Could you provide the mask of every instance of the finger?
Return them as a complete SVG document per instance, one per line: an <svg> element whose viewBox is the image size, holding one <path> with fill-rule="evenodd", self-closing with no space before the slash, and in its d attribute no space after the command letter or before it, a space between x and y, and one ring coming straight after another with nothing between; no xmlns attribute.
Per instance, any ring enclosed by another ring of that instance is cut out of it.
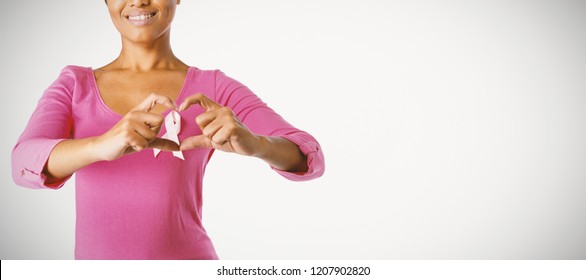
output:
<svg viewBox="0 0 586 280"><path fill-rule="evenodd" d="M215 133L211 138L210 136L211 141L219 145L223 145L230 141L230 139L234 131L227 126L222 126L220 130Z"/></svg>
<svg viewBox="0 0 586 280"><path fill-rule="evenodd" d="M196 136L192 136L187 138L182 141L180 146L180 150L187 150L197 148L212 148L211 140L204 135L198 135Z"/></svg>
<svg viewBox="0 0 586 280"><path fill-rule="evenodd" d="M154 140L149 143L148 148L155 148L160 150L171 151L179 151L180 149L179 145L171 140L159 138L155 138Z"/></svg>
<svg viewBox="0 0 586 280"><path fill-rule="evenodd" d="M203 94L201 93L197 93L197 94L187 97L179 107L178 111L183 111L189 108L191 105L198 104L207 111L213 110L221 107L223 107L218 104Z"/></svg>
<svg viewBox="0 0 586 280"><path fill-rule="evenodd" d="M127 141L128 146L132 147L135 151L140 151L147 147L149 142L136 132L134 131L133 131L129 133Z"/></svg>
<svg viewBox="0 0 586 280"><path fill-rule="evenodd" d="M202 130L217 118L217 110L213 110L215 111L211 111L205 112L197 116L195 119L196 124L202 129Z"/></svg>
<svg viewBox="0 0 586 280"><path fill-rule="evenodd" d="M132 153L136 151L134 148L129 146L129 147L126 148L124 152L124 154L128 154Z"/></svg>
<svg viewBox="0 0 586 280"><path fill-rule="evenodd" d="M144 123L146 125L150 128L155 128L154 130L161 127L164 121L164 117L161 115L152 113L137 111L132 111L127 114L128 118L132 120L140 123Z"/></svg>
<svg viewBox="0 0 586 280"><path fill-rule="evenodd" d="M216 119L210 123L206 125L206 126L202 128L202 134L211 139L223 126L224 125L220 120Z"/></svg>
<svg viewBox="0 0 586 280"><path fill-rule="evenodd" d="M157 133L152 130L146 123L138 121L133 120L129 120L132 129L148 141L150 141L157 137Z"/></svg>
<svg viewBox="0 0 586 280"><path fill-rule="evenodd" d="M130 111L137 111L148 112L152 109L158 104L163 105L169 108L170 109L177 109L175 103L170 97L156 94L155 93L151 93L148 97Z"/></svg>

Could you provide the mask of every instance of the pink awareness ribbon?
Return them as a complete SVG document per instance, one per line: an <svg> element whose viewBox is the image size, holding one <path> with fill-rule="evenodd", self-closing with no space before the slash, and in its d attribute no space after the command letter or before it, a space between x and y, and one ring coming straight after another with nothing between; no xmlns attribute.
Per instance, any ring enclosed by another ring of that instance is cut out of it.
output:
<svg viewBox="0 0 586 280"><path fill-rule="evenodd" d="M170 140L178 144L180 144L178 137L178 135L181 129L181 117L177 111L173 110L172 112L165 117L165 128L167 132L162 136L162 138ZM184 160L184 157L182 151L173 151L173 155L178 158ZM161 150L157 149L153 149L154 151L154 156L157 157Z"/></svg>

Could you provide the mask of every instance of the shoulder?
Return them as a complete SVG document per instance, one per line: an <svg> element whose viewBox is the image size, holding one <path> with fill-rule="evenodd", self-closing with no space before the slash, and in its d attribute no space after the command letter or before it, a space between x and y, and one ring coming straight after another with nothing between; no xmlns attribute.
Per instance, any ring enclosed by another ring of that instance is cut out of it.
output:
<svg viewBox="0 0 586 280"><path fill-rule="evenodd" d="M49 95L54 94L69 96L70 99L77 95L81 96L85 96L87 92L89 92L93 84L93 71L91 67L87 67L72 65L66 65L60 72L58 78L45 90Z"/></svg>
<svg viewBox="0 0 586 280"><path fill-rule="evenodd" d="M88 74L93 72L93 70L91 67L87 67L74 65L66 65L61 71L60 75L66 75L76 77L83 77L88 75Z"/></svg>
<svg viewBox="0 0 586 280"><path fill-rule="evenodd" d="M192 83L194 82L202 85L206 85L210 87L215 91L229 86L242 86L241 83L227 75L223 71L219 69L212 69L206 70L191 66L190 67L190 79Z"/></svg>
<svg viewBox="0 0 586 280"><path fill-rule="evenodd" d="M189 72L191 73L191 77L194 78L209 80L215 80L218 73L222 73L223 72L218 69L201 69L197 67L193 66L189 66Z"/></svg>
<svg viewBox="0 0 586 280"><path fill-rule="evenodd" d="M64 84L72 85L78 85L87 83L93 79L93 71L91 67L87 67L74 65L67 65L61 70L58 78L56 82Z"/></svg>
<svg viewBox="0 0 586 280"><path fill-rule="evenodd" d="M236 79L228 75L219 69L207 70L202 70L196 67L190 67L194 72L198 72L198 75L205 79L206 83L212 85L217 94L221 95L225 93L231 93L237 89L242 88L249 89L243 83Z"/></svg>
<svg viewBox="0 0 586 280"><path fill-rule="evenodd" d="M201 69L197 67L193 66L189 66L190 72L194 73L194 75L204 78L214 79L233 79L228 76L220 69Z"/></svg>

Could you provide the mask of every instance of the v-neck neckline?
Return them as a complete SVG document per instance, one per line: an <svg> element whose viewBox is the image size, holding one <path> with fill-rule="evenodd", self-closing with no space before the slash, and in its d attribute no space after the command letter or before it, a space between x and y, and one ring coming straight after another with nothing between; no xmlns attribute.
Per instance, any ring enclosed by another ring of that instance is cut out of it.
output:
<svg viewBox="0 0 586 280"><path fill-rule="evenodd" d="M123 119L123 116L111 109L105 102L99 90L96 77L94 71L93 67L88 67L87 70L91 80L95 95L102 107L107 113L119 119ZM186 90L191 79L190 75L191 75L194 68L190 66L187 71L182 87L177 97L174 101L178 106L184 97ZM163 110L162 115L167 115L172 109L168 109L164 111Z"/></svg>

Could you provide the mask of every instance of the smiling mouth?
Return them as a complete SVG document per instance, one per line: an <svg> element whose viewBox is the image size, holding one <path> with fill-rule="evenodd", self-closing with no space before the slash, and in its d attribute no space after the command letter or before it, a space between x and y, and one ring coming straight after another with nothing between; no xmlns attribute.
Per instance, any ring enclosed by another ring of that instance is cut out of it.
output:
<svg viewBox="0 0 586 280"><path fill-rule="evenodd" d="M157 13L158 12L152 12L150 13L138 15L128 15L125 17L129 20L134 21L146 21L154 17Z"/></svg>

